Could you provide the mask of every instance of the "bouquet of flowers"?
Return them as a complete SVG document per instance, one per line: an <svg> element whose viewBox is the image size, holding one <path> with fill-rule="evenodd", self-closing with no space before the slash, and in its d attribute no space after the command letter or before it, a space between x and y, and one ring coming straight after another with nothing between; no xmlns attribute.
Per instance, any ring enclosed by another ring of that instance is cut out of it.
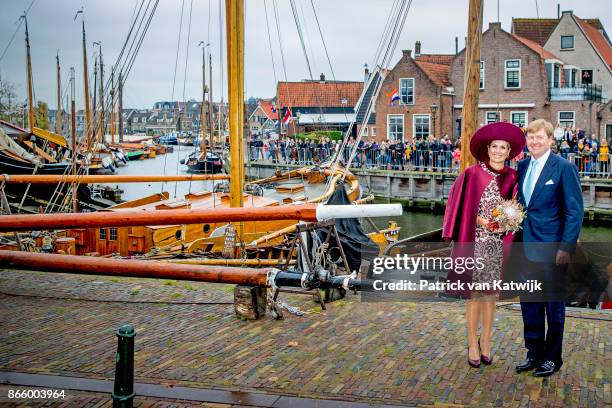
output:
<svg viewBox="0 0 612 408"><path fill-rule="evenodd" d="M517 232L521 227L521 225L526 215L524 208L517 200L505 200L493 209L491 214L492 216L492 221L489 225L489 228L502 232Z"/></svg>

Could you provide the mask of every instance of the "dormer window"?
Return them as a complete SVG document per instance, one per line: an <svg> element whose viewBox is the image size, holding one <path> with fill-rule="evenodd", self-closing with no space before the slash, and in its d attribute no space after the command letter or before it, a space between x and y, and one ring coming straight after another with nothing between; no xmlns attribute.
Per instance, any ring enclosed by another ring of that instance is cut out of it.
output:
<svg viewBox="0 0 612 408"><path fill-rule="evenodd" d="M574 36L572 35L562 35L561 38L561 48L562 50L569 49L573 49L574 47Z"/></svg>

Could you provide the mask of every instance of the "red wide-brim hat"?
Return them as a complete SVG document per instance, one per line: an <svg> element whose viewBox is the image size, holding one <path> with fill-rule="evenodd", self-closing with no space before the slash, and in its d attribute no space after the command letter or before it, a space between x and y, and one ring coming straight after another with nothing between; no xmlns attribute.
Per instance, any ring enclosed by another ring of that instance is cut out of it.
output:
<svg viewBox="0 0 612 408"><path fill-rule="evenodd" d="M511 147L509 159L513 159L523 151L526 141L525 135L519 127L513 124L505 122L497 122L481 127L472 137L470 144L470 150L473 156L478 160L483 162L489 160L487 148L490 143L495 140L502 140L508 142Z"/></svg>

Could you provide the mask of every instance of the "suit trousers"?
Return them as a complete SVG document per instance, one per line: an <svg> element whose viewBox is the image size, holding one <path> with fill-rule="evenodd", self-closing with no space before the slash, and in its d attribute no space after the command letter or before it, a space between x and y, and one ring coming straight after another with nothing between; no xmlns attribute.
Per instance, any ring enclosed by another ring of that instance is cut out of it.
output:
<svg viewBox="0 0 612 408"><path fill-rule="evenodd" d="M526 275L527 279L535 279L543 283L543 291L532 294L521 295L521 308L524 326L524 332L525 346L528 350L527 357L538 361L551 360L558 366L562 366L562 349L565 315L565 304L564 297L565 281L567 266L558 266L553 263L527 262Z"/></svg>

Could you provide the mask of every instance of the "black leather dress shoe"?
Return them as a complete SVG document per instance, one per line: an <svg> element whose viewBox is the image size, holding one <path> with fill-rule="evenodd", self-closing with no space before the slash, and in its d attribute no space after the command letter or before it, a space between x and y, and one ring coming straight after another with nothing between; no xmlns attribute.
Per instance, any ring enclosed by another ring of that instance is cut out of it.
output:
<svg viewBox="0 0 612 408"><path fill-rule="evenodd" d="M525 361L519 364L515 367L516 372L519 373L532 370L539 366L536 360L528 357Z"/></svg>
<svg viewBox="0 0 612 408"><path fill-rule="evenodd" d="M552 361L548 360L546 360L534 371L533 376L538 377L546 377L550 376L556 372L559 371L560 367Z"/></svg>

